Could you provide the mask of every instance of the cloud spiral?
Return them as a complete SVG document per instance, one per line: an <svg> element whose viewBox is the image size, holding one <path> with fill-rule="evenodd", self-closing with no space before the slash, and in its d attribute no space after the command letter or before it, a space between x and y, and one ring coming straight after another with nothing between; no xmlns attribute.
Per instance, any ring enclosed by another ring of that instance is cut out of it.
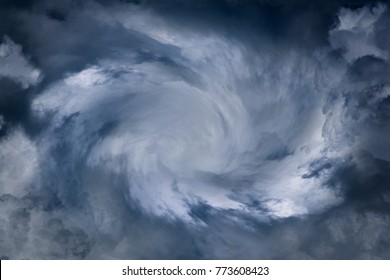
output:
<svg viewBox="0 0 390 280"><path fill-rule="evenodd" d="M301 0L289 5L283 1L271 4L266 1L223 2L205 1L198 5L191 1L164 1L159 4L132 1L40 2L36 4L22 1L17 5L7 1L2 6L2 13L12 12L20 22L16 30L12 29L14 18L7 18L1 30L4 39L0 47L0 132L0 214L0 252L4 258L352 258L388 258L389 239L384 235L389 225L389 152L388 147L389 53L387 37L389 11L384 3L365 3L353 8L346 2L335 1L322 8L320 4L303 8ZM34 29L35 24L42 26L43 33Z"/></svg>

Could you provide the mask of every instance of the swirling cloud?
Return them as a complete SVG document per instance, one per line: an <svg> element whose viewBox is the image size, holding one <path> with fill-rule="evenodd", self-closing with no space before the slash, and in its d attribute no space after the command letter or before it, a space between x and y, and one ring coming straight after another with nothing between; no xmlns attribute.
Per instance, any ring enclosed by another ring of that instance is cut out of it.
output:
<svg viewBox="0 0 390 280"><path fill-rule="evenodd" d="M17 106L2 110L0 156L4 164L0 166L2 228L0 232L3 257L20 258L354 258L389 257L380 245L389 241L383 234L388 224L388 129L388 48L382 35L388 25L388 11L386 5L363 5L355 9L334 2L325 7L302 7L299 1L290 6L283 2L270 4L266 1L225 2L219 6L212 1L206 1L198 7L194 2L168 1L160 4L89 1L82 3L43 2L16 7L8 2L2 8L18 15L20 26L16 31L6 27L0 54L13 67L0 66L1 87L15 93L10 100L23 100L23 113L17 113ZM44 33L33 30L34 23L42 26ZM316 26L319 34L314 34L306 25ZM351 218L354 222L352 227L345 226ZM14 19L9 17L6 22L11 26ZM344 251L337 246L341 241Z"/></svg>

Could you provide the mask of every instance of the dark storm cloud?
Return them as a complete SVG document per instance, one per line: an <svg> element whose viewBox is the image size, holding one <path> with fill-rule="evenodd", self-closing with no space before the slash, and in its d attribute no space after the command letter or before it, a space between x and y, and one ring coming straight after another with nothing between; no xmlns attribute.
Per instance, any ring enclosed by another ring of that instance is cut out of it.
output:
<svg viewBox="0 0 390 280"><path fill-rule="evenodd" d="M371 1L100 1L1 1L0 94L0 257L15 259L29 258L62 259L103 258L143 259L190 258L354 259L389 258L390 239L387 235L390 226L389 117L389 12L386 6Z"/></svg>

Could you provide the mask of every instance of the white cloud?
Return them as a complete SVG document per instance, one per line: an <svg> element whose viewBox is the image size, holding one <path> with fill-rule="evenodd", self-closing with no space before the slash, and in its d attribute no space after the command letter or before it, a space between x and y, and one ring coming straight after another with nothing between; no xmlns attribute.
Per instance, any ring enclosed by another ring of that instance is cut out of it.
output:
<svg viewBox="0 0 390 280"><path fill-rule="evenodd" d="M242 196L248 195L264 204L270 213L263 213L261 219L269 216L282 218L306 214L338 204L341 200L338 194L322 186L324 178L312 179L302 179L303 175L308 172L310 162L323 155L326 144L321 134L321 128L325 120L321 112L322 93L314 81L327 78L317 74L318 62L300 53L291 53L273 60L268 56L257 55L221 37L202 37L198 35L191 39L189 35L177 34L184 39L180 46L182 58L178 58L178 68L189 69L201 80L195 85L186 81L168 66L156 61L135 62L131 59L137 54L125 56L120 60L103 60L54 84L33 102L33 111L41 116L51 113L51 126L46 133L45 147L50 155L50 147L56 147L58 141L64 140L73 144L73 148L66 156L69 166L80 159L86 160L87 168L102 168L128 178L130 203L138 203L146 213L158 216L167 216L192 222L190 207L199 202L206 203L215 209L247 212L248 206ZM249 175L256 178L252 187L244 188L214 181L213 176L230 176L235 180ZM283 146L293 154L280 160L266 159L273 153L280 152ZM99 136L99 131L108 123L116 123L109 133ZM113 75L114 69L120 69L120 75ZM61 136L56 133L68 127Z"/></svg>
<svg viewBox="0 0 390 280"><path fill-rule="evenodd" d="M356 10L352 10L344 8L340 10L338 18L339 19L339 23L334 29L330 30L329 37L331 44L333 48L341 48L345 51L344 55L347 61L351 62L362 56L371 55L387 59L387 54L376 46L374 39L375 24L387 8L385 5L379 5L372 8L366 6Z"/></svg>

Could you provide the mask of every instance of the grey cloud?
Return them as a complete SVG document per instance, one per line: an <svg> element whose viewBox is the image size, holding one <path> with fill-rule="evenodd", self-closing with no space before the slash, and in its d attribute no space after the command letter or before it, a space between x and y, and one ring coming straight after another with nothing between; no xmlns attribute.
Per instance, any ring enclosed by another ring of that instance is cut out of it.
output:
<svg viewBox="0 0 390 280"><path fill-rule="evenodd" d="M23 259L27 258L48 259L76 259L85 258L88 253L93 242L87 234L80 228L65 225L60 219L50 218L50 212L41 208L34 201L33 197L26 196L22 198L17 198L10 195L3 195L0 197L2 213L2 224L0 232L2 233L1 246L1 250L4 256L11 259ZM34 199L42 199L39 196Z"/></svg>
<svg viewBox="0 0 390 280"><path fill-rule="evenodd" d="M21 52L21 47L17 45L11 40L5 36L4 41L0 46L0 59L1 63L0 70L0 76L7 77L15 80L21 84L23 88L26 88L37 83L39 80L40 73L39 70L33 68L23 56Z"/></svg>

